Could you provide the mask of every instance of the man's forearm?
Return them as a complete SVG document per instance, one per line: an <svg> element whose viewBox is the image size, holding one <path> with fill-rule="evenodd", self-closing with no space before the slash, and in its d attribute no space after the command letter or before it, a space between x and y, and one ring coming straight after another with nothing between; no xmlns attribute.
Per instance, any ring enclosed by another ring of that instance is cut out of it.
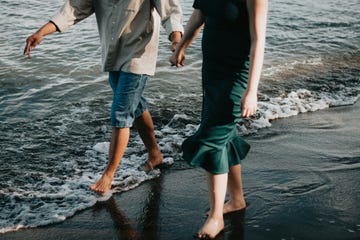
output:
<svg viewBox="0 0 360 240"><path fill-rule="evenodd" d="M50 21L43 26L37 31L37 34L39 34L43 36L45 36L53 33L57 31L57 26L52 22Z"/></svg>
<svg viewBox="0 0 360 240"><path fill-rule="evenodd" d="M171 33L169 37L169 38L172 43L176 43L180 42L182 36L182 32L179 31L175 31Z"/></svg>

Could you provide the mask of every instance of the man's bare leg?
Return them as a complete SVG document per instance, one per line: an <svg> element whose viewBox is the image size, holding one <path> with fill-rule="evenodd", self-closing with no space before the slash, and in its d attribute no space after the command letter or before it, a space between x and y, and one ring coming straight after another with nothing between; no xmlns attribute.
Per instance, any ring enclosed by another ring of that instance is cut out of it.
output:
<svg viewBox="0 0 360 240"><path fill-rule="evenodd" d="M150 163L152 167L155 167L163 162L163 157L160 151L156 141L153 122L149 111L147 109L141 116L135 119L134 124L137 129L142 140L148 152L148 160ZM146 171L152 170L150 169L146 169Z"/></svg>
<svg viewBox="0 0 360 240"><path fill-rule="evenodd" d="M106 192L111 189L111 184L118 166L120 163L123 156L129 140L130 130L129 128L117 128L113 127L109 150L109 157L108 164L102 176L98 182L90 186L90 189L94 191L102 194Z"/></svg>
<svg viewBox="0 0 360 240"><path fill-rule="evenodd" d="M241 166L239 163L238 165L232 166L229 171L228 176L228 190L230 194L230 200L225 203L223 212L224 214L246 208L246 203L244 197L242 182L241 171Z"/></svg>
<svg viewBox="0 0 360 240"><path fill-rule="evenodd" d="M224 228L223 210L224 206L224 201L225 199L228 174L220 174L214 175L207 172L207 178L208 188L210 200L210 210L209 215L205 223L198 233L198 237L201 238L210 237L211 239L216 237Z"/></svg>

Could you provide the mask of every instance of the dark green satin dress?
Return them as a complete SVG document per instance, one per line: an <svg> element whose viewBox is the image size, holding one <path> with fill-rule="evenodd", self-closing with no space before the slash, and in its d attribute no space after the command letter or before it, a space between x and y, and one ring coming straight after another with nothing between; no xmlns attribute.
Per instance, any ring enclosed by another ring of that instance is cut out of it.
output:
<svg viewBox="0 0 360 240"><path fill-rule="evenodd" d="M236 126L241 114L240 103L241 97L247 87L249 63L250 39L249 22L246 1L238 0L195 0L194 7L201 10L206 15L202 41L203 60L202 73L203 101L201 120L200 127L194 135L185 140L182 146L183 154L183 158L193 166L199 166L213 174L218 174L227 173L230 167L240 163L246 156L250 148L249 144L242 139L237 133Z"/></svg>

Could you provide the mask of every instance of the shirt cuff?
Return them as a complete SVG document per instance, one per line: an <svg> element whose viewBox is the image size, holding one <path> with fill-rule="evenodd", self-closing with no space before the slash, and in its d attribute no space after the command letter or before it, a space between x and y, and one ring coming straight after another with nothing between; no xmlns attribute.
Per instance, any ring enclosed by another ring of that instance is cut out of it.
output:
<svg viewBox="0 0 360 240"><path fill-rule="evenodd" d="M184 29L182 25L178 23L178 20L177 23L172 23L171 21L167 21L165 25L166 32L169 40L171 41L170 37L173 32L180 32L183 36L184 30Z"/></svg>
<svg viewBox="0 0 360 240"><path fill-rule="evenodd" d="M73 24L69 23L65 17L59 12L50 19L50 21L54 23L59 31L62 32L63 32Z"/></svg>
<svg viewBox="0 0 360 240"><path fill-rule="evenodd" d="M55 23L51 20L49 20L50 23L51 21L52 25L53 23L56 28L56 31L60 32L60 30L58 26L55 24L57 23Z"/></svg>

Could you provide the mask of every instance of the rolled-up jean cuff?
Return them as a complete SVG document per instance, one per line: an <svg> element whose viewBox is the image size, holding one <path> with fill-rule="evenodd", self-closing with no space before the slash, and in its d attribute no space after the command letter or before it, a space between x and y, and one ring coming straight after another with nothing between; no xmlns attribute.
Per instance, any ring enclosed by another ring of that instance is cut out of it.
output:
<svg viewBox="0 0 360 240"><path fill-rule="evenodd" d="M142 115L143 112L147 110L146 100L143 94L147 82L150 77L147 75L129 73L120 71L121 72L109 72L109 82L113 90L114 95L111 110L111 126L118 128L127 128L132 126L135 119L136 118Z"/></svg>

